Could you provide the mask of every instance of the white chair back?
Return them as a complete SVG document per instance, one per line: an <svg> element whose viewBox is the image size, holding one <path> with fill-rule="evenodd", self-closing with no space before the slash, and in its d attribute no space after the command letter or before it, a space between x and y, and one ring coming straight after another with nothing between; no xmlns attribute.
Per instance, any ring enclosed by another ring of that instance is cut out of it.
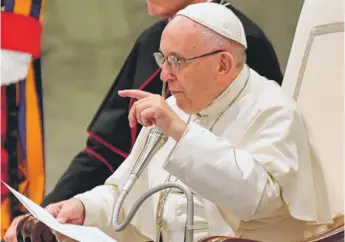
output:
<svg viewBox="0 0 345 242"><path fill-rule="evenodd" d="M343 155L344 149L344 85L344 19L343 4L344 0L305 0L298 23L285 74L282 89L294 97L302 111L307 121L321 158L322 165L325 171L333 215L343 214L344 201L343 198L343 167L344 159Z"/></svg>

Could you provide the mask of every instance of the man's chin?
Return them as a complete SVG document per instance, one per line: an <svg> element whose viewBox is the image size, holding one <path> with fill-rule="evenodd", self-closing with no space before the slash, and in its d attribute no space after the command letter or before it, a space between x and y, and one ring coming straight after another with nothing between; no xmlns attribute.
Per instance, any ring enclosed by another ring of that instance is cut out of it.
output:
<svg viewBox="0 0 345 242"><path fill-rule="evenodd" d="M182 103L180 104L186 103L186 99L184 95L180 92L171 92L171 94L175 99L177 104L178 103Z"/></svg>
<svg viewBox="0 0 345 242"><path fill-rule="evenodd" d="M183 112L187 114L191 114L193 113L188 102L186 102L186 100L179 99L175 97L177 107L183 111Z"/></svg>
<svg viewBox="0 0 345 242"><path fill-rule="evenodd" d="M183 101L178 99L178 98L175 97L176 103L176 104L178 107L179 108L183 110L185 106Z"/></svg>

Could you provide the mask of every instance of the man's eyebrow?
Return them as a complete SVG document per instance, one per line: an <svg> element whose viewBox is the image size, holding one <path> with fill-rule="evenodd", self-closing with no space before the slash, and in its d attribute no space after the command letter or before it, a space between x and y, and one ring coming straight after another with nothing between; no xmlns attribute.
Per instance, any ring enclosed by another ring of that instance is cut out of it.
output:
<svg viewBox="0 0 345 242"><path fill-rule="evenodd" d="M163 54L165 56L173 56L179 58L184 59L186 58L176 52L168 52L170 53L166 55L166 53L165 55L161 49L159 49L159 52Z"/></svg>

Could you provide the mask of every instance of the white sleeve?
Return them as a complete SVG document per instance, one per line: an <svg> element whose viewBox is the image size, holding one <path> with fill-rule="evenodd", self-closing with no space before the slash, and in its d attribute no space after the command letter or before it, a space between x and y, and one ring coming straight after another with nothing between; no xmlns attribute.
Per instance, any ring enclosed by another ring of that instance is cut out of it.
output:
<svg viewBox="0 0 345 242"><path fill-rule="evenodd" d="M118 197L118 189L113 185L100 185L91 190L81 194L74 196L78 199L83 203L85 210L85 216L84 225L87 226L106 227L111 225L111 219L113 207Z"/></svg>
<svg viewBox="0 0 345 242"><path fill-rule="evenodd" d="M298 154L297 150L306 148L304 138L298 139L296 134L304 137L303 130L293 110L269 110L259 115L246 130L244 136L247 140L241 149L235 147L226 139L215 135L206 129L194 123L190 124L185 133L176 146L170 158L165 164L164 168L206 199L212 202L221 208L235 215L241 220L246 221L270 216L284 204L281 194L281 189L292 182L298 169Z"/></svg>

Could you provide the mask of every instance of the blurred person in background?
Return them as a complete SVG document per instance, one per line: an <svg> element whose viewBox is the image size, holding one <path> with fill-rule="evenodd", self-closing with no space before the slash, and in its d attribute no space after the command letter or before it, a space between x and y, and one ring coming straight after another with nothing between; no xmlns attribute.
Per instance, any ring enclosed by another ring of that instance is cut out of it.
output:
<svg viewBox="0 0 345 242"><path fill-rule="evenodd" d="M28 197L36 203L41 203L44 197L45 179L44 143L42 86L40 52L44 0L33 1L29 0L6 0L1 2L1 77L0 81L1 89L1 180ZM3 239L7 230L10 226L13 218L25 213L24 209L3 183L1 183L1 239ZM14 223L18 222L17 218Z"/></svg>

